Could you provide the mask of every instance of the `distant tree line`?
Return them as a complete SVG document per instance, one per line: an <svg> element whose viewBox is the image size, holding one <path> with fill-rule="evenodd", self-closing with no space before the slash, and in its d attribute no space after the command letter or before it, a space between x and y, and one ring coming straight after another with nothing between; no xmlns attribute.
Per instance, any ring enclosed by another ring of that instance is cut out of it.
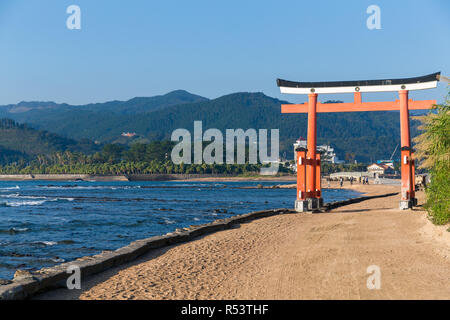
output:
<svg viewBox="0 0 450 320"><path fill-rule="evenodd" d="M30 161L22 160L0 166L0 174L84 174L107 175L134 174L201 174L231 174L235 175L244 174L259 173L260 168L267 165L246 163L244 164L208 164L204 163L200 164L174 164L170 159L170 155L173 147L173 143L169 141L157 141L146 144L137 143L132 145L128 148L126 146L117 144L108 144L104 146L102 150L91 155L83 154L85 153L68 151L62 152L56 152L49 155L39 155ZM289 169L281 166L279 172L289 172Z"/></svg>

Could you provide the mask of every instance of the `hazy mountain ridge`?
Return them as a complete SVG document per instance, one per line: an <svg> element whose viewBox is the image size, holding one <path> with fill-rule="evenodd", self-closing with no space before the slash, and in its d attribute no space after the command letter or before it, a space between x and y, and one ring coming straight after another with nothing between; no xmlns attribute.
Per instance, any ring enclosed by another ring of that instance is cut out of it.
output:
<svg viewBox="0 0 450 320"><path fill-rule="evenodd" d="M62 112L73 111L109 112L121 114L129 114L150 112L158 109L173 105L203 101L209 100L208 99L188 92L184 90L175 90L164 95L160 95L149 97L136 97L126 101L115 100L98 103L92 103L84 105L72 105L65 103L57 103L50 101L22 101L16 104L12 104L0 106L0 115L5 116L9 114L17 114L25 120L32 118L28 115L34 115L33 111L38 111L45 114L45 111L56 113Z"/></svg>

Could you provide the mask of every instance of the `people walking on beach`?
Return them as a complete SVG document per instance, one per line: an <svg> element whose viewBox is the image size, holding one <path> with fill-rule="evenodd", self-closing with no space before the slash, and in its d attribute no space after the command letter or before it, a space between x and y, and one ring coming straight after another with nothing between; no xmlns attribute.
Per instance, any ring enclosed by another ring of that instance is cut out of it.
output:
<svg viewBox="0 0 450 320"><path fill-rule="evenodd" d="M350 184L353 185L353 177L350 177Z"/></svg>
<svg viewBox="0 0 450 320"><path fill-rule="evenodd" d="M344 178L340 177L340 187L344 186L343 185L343 179Z"/></svg>
<svg viewBox="0 0 450 320"><path fill-rule="evenodd" d="M364 184L369 184L369 180L368 176L365 177L365 181L366 183Z"/></svg>

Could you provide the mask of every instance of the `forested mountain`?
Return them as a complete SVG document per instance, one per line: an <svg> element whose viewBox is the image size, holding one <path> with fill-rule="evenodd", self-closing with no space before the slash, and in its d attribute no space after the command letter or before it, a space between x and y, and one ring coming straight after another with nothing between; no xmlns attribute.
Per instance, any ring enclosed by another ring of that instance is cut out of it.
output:
<svg viewBox="0 0 450 320"><path fill-rule="evenodd" d="M13 120L9 119L0 119L0 163L8 163L23 160L28 160L38 155L48 155L60 151L65 151L80 152L88 154L100 149L100 146L95 145L94 143L86 139L79 141L60 136L56 134L45 131L40 131L32 128L25 124L19 124Z"/></svg>
<svg viewBox="0 0 450 320"><path fill-rule="evenodd" d="M260 129L280 129L280 155L286 154L287 158L293 158L292 143L301 136L306 137L307 121L307 114L281 114L280 105L287 102L266 96L262 93L236 93L210 100L181 91L176 91L164 96L132 99L126 102L111 102L101 105L97 104L76 107L64 105L60 109L49 103L50 107L43 110L35 108L29 111L8 113L8 116L20 121L25 120L34 127L56 133L72 139L88 139L105 143L125 143L133 140L121 137L122 132L135 132L137 137L145 141L166 140L170 139L172 131L178 128L184 128L192 131L194 120L203 120L203 130L210 128L219 128L225 135L225 129L249 128ZM398 112L354 112L352 113L329 113L318 114L318 143L329 143L334 146L340 158L352 158L367 162L382 158L389 158L400 140ZM412 121L412 135L416 133L417 122ZM142 99L151 99L155 104L147 104ZM168 100L160 98L170 96ZM189 99L198 100L189 103ZM176 104L181 99L184 103ZM169 100L175 104L170 105ZM109 105L108 110L104 105Z"/></svg>

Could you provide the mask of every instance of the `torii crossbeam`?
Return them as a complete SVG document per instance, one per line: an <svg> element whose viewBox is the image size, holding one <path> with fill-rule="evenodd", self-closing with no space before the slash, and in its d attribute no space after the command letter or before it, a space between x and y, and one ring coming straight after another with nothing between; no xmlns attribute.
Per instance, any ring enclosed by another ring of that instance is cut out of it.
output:
<svg viewBox="0 0 450 320"><path fill-rule="evenodd" d="M296 82L277 79L277 84L280 88L281 93L298 94L308 94L308 103L281 105L281 113L308 113L308 124L307 149L301 148L296 149L297 165L297 199L295 203L296 210L300 212L316 209L322 205L320 170L320 155L316 150L317 131L316 126L316 114L324 112L347 112L400 110L401 144L401 194L400 209L407 209L417 204L415 196L415 169L411 145L409 119L409 110L430 109L437 102L433 100L414 101L408 98L408 91L435 88L440 77L440 71L426 76L412 78L373 80L321 82ZM317 103L318 93L354 93L354 103L333 103L327 104ZM362 102L361 92L388 92L391 91L399 91L399 100L386 102Z"/></svg>

